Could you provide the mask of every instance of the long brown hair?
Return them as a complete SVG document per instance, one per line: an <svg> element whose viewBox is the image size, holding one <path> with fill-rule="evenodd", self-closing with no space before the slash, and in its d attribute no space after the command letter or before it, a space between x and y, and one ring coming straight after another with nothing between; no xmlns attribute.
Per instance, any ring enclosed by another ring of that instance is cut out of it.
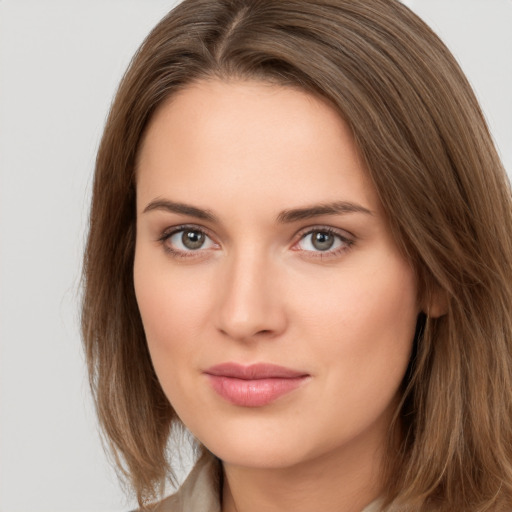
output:
<svg viewBox="0 0 512 512"><path fill-rule="evenodd" d="M135 167L138 148L149 119L164 100L192 82L213 77L263 80L299 88L327 99L351 127L399 245L417 273L425 314L420 318L414 352L393 427L403 433L400 447L389 443L385 505L394 504L399 510L430 510L463 511L510 510L512 500L512 204L510 187L475 96L457 63L438 37L414 14L396 0L184 0L157 25L139 49L121 83L110 112L96 162L89 236L84 260L83 335L92 386L100 421L117 463L135 491L141 505L155 499L169 471L167 443L172 426L178 421L158 382L151 363L135 297L132 274L135 238ZM448 312L439 318L429 318L428 304L441 293Z"/></svg>

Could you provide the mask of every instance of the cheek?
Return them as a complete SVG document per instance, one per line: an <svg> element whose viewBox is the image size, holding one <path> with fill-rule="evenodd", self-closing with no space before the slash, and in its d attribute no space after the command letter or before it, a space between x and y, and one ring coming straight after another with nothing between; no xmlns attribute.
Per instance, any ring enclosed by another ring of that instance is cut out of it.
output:
<svg viewBox="0 0 512 512"><path fill-rule="evenodd" d="M307 297L299 307L302 312L301 330L308 339L317 340L311 347L310 358L324 368L330 369L324 374L333 390L333 403L337 400L352 400L355 407L358 402L378 397L381 404L391 399L395 394L404 376L410 357L418 312L416 281L412 270L400 259L392 259L382 266L363 265L364 271L347 271L323 287L323 293L315 293L313 289L302 297Z"/></svg>
<svg viewBox="0 0 512 512"><path fill-rule="evenodd" d="M165 391L178 376L175 368L183 367L192 360L198 344L202 327L207 316L209 290L199 283L204 281L198 276L192 281L187 272L173 271L165 256L160 263L140 250L136 252L134 268L134 281L136 296L152 361L158 377Z"/></svg>
<svg viewBox="0 0 512 512"><path fill-rule="evenodd" d="M374 343L388 331L395 332L399 338L404 332L409 333L419 312L416 281L412 269L400 258L388 256L388 259L378 259L379 264L375 265L369 260L360 265L349 267L327 274L325 278L317 280L311 278L290 280L290 286L294 288L289 295L295 303L295 312L298 318L302 318L304 323L314 329L325 331L337 331L341 340L346 336L355 337L372 342L368 338L371 333L381 332L382 336L373 337Z"/></svg>

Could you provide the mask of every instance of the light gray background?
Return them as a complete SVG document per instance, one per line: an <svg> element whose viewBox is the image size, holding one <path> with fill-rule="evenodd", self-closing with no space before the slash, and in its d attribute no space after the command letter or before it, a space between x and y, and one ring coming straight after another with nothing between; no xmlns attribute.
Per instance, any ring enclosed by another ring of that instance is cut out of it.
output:
<svg viewBox="0 0 512 512"><path fill-rule="evenodd" d="M157 0L1 0L0 13L0 512L128 511L134 504L125 499L103 454L88 393L78 331L78 281L95 153L113 93L131 56L149 30L177 2ZM507 169L512 171L512 0L413 0L405 1L438 32L458 58L476 90Z"/></svg>

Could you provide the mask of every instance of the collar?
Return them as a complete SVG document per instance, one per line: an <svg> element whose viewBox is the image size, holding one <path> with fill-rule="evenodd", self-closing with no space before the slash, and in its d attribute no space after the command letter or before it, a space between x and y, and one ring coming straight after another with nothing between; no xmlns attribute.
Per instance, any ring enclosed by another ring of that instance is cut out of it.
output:
<svg viewBox="0 0 512 512"><path fill-rule="evenodd" d="M220 462L212 455L208 453L201 456L179 489L178 492L160 502L155 512L221 512L220 497L220 478L221 473Z"/></svg>
<svg viewBox="0 0 512 512"><path fill-rule="evenodd" d="M220 495L220 482L221 468L219 460L212 455L208 453L201 456L180 488L178 492L160 502L155 512L221 512ZM379 512L381 500L376 500L363 509L361 512Z"/></svg>

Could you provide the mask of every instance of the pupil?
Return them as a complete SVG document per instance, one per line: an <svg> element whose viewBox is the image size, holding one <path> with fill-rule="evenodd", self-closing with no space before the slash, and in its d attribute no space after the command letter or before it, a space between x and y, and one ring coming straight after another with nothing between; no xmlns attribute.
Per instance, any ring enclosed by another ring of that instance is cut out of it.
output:
<svg viewBox="0 0 512 512"><path fill-rule="evenodd" d="M333 235L325 232L314 232L312 238L312 243L315 248L321 251L325 251L331 248L334 243L334 239Z"/></svg>
<svg viewBox="0 0 512 512"><path fill-rule="evenodd" d="M203 245L204 241L204 234L200 232L196 231L184 231L182 237L182 241L183 245L189 249L199 249Z"/></svg>

